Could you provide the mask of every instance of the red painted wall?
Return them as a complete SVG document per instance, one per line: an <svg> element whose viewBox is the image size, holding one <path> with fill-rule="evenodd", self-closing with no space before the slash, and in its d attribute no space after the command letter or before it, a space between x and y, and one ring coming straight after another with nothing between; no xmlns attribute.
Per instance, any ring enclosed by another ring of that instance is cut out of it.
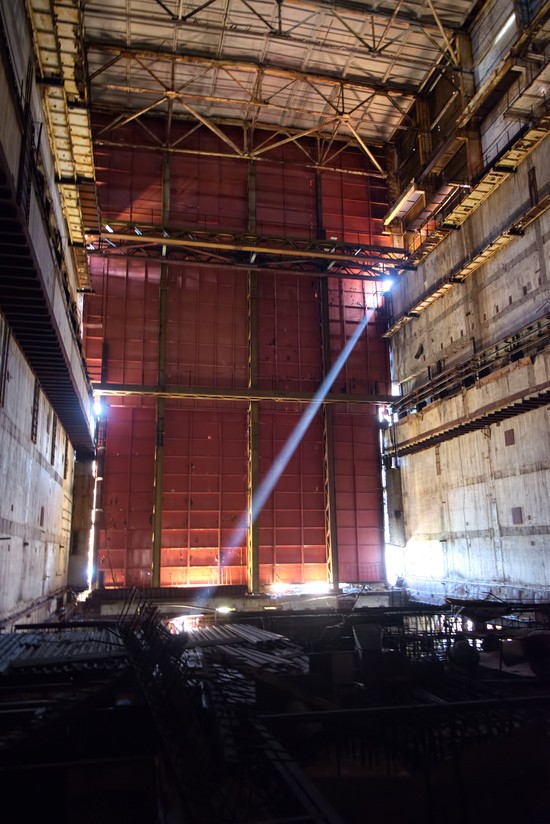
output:
<svg viewBox="0 0 550 824"><path fill-rule="evenodd" d="M246 584L246 554L241 536L236 534L236 523L246 506L246 482L247 472L246 449L246 412L242 404L230 403L230 409L226 404L191 401L170 401L166 407L163 513L161 572L161 585L174 586L201 584Z"/></svg>
<svg viewBox="0 0 550 824"><path fill-rule="evenodd" d="M246 552L243 539L233 532L247 502L247 402L230 400L166 400L162 524L161 585L246 583ZM361 581L382 579L382 514L377 420L373 406L353 404L353 395L388 391L387 350L374 309L372 319L335 385L335 391L349 393L351 404L335 408L335 482L341 581ZM225 269L204 269L188 263L168 267L167 386L206 386L229 390L248 386L247 292L246 273ZM98 564L107 585L150 585L155 437L155 399L111 397L108 401L103 485L98 520ZM160 265L115 256L91 258L93 290L85 304L85 352L92 381L155 387L157 380ZM299 583L326 578L322 422L319 415L312 423L259 518L261 583ZM268 391L296 390L313 393L322 380L318 280L313 277L258 274L259 341L257 386ZM248 163L234 158L177 154L170 158L170 225L241 232L248 231ZM98 148L96 162L103 223L125 222L141 227L161 222L162 157L160 152L130 149L132 141L143 143L144 133L135 123L113 133L125 146ZM317 236L315 170L304 164L301 150L289 143L256 165L256 233L314 240ZM385 242L381 219L386 207L384 184L366 177L332 172L322 174L324 236L376 245ZM374 285L350 279L329 279L330 349L334 360L366 310L377 305ZM260 402L260 471L263 478L304 410L299 403ZM184 148L223 153L227 148L212 134L200 129L180 144ZM369 168L369 161L357 151L346 151L335 161L352 170ZM150 120L148 127L162 135L161 124Z"/></svg>
<svg viewBox="0 0 550 824"><path fill-rule="evenodd" d="M146 587L151 585L151 514L153 506L153 484L155 433L155 410L150 401L147 405L125 399L124 404L112 404L108 410L108 416L101 500L96 518L98 537L98 569L103 573L106 586L131 586Z"/></svg>

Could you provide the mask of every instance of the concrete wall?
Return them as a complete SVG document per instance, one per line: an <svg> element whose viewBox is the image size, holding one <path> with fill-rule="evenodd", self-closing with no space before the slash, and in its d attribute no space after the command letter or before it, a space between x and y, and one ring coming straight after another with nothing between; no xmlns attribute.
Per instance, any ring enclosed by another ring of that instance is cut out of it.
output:
<svg viewBox="0 0 550 824"><path fill-rule="evenodd" d="M518 25L516 20L504 31L504 27L514 11L514 0L493 0L484 5L482 10L475 20L470 32L472 47L472 54L475 67L474 76L477 89L486 82L496 68L508 49L512 41L516 39L518 32Z"/></svg>
<svg viewBox="0 0 550 824"><path fill-rule="evenodd" d="M392 354L396 380L410 379L405 389L425 381L428 367L443 358L446 367L473 355L474 340L476 351L480 351L550 310L550 213L547 212L530 225L523 237L516 237L462 283L458 284L426 310L407 324L392 339ZM535 168L539 194L550 190L550 139L546 138L526 159L515 174L510 176L473 214L457 232L451 233L416 271L407 273L393 292L394 310L398 316L417 301L419 295L434 288L438 281L469 260L476 249L481 250L489 238L511 223L514 217L530 207L528 174L530 169ZM423 353L415 358L421 345Z"/></svg>
<svg viewBox="0 0 550 824"><path fill-rule="evenodd" d="M69 248L69 238L59 194L55 181L57 172L49 141L48 127L43 108L43 95L48 92L33 79L31 90L30 107L35 129L36 156L42 168L48 201L51 207L50 226L59 232L64 255L64 264L67 276L66 281L72 299L79 308L82 300L77 291L77 278ZM31 30L26 11L25 3L20 0L13 0L9 3L1 4L0 13L2 17L17 88L22 102L24 99L29 61L33 61L36 76L36 59L34 53ZM13 175L16 179L19 161L20 141L19 130L11 100L5 69L0 60L0 80L3 104L3 111L0 120L0 139ZM39 254L51 256L51 250L42 249ZM37 211L37 203L30 207ZM56 315L62 313L56 309ZM34 191L31 197L36 198Z"/></svg>
<svg viewBox="0 0 550 824"><path fill-rule="evenodd" d="M0 626L8 616L19 622L42 620L57 604L52 598L63 591L67 580L67 568L70 546L73 469L73 450L58 420L55 429L55 448L52 462L52 443L54 432L54 413L44 394L40 391L36 444L31 439L35 378L13 337L9 342L3 407L0 405Z"/></svg>
<svg viewBox="0 0 550 824"><path fill-rule="evenodd" d="M32 241L33 252L40 266L40 278L51 315L52 322L58 332L59 343L71 373L74 388L91 432L95 423L82 354L76 338L68 300L78 308L81 304L81 296L77 294L76 276L69 247L68 233L55 181L56 172L42 107L42 93L34 80L31 95L31 108L35 129L35 138L38 143L36 157L42 168L44 192L39 192L36 178L31 187L28 225ZM0 5L0 9L7 38L16 83L23 99L29 60L33 59L32 42L24 4L20 2ZM13 181L17 181L21 141L21 131L10 85L8 68L0 59L0 98L2 105L0 120L0 143ZM52 238L58 232L61 239L64 278L54 250ZM51 206L49 223L46 223L40 203L44 197Z"/></svg>
<svg viewBox="0 0 550 824"><path fill-rule="evenodd" d="M92 521L94 505L95 475L95 463L91 460L81 461L77 460L74 465L74 474L73 493L74 503L72 516L71 535L71 548L68 571L68 583L71 588L80 592L87 590L90 584L89 555L92 527Z"/></svg>
<svg viewBox="0 0 550 824"><path fill-rule="evenodd" d="M405 528L405 547L389 547L389 573L394 576L403 576L412 592L421 599L441 601L443 594L484 598L489 591L504 598L547 599L550 595L550 407L541 407L403 458L399 462L403 490L402 499ZM518 394L525 396L537 385L550 385L550 352L549 348L532 360L524 359L488 377L477 386L454 398L429 405L421 414L409 416L399 427L399 438L405 439L460 418L494 399Z"/></svg>
<svg viewBox="0 0 550 824"><path fill-rule="evenodd" d="M399 459L405 532L403 546L387 546L387 566L390 583L398 576L404 577L412 594L420 599L441 602L445 594L485 598L489 592L503 598L548 600L550 596L550 414L547 407L541 407ZM550 213L546 212L533 221L522 236L513 237L504 248L395 334L391 340L394 378L402 383L405 392L428 381L428 368L443 359L446 370L550 312ZM450 234L415 272L406 274L393 297L398 315L465 262L531 206L528 173L535 168L540 197L550 191L550 140L546 138L456 232ZM396 423L394 436L399 443L434 433L494 405L502 405L550 388L550 350L548 346L533 359L523 358L477 381L475 385L452 397L438 400ZM513 429L512 442L506 445L503 433ZM390 493L388 503L390 511L395 508Z"/></svg>

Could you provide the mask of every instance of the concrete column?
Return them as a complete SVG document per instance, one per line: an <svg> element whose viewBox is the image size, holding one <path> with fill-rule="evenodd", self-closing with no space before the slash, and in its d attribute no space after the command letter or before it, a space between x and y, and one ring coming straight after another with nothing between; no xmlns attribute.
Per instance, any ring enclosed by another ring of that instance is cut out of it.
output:
<svg viewBox="0 0 550 824"><path fill-rule="evenodd" d="M472 50L470 37L465 32L456 32L456 47L461 69L459 76L461 103L461 111L465 108L473 97L476 91L474 78ZM462 135L466 142L468 174L472 179L483 167L483 157L481 141L477 122L472 122L470 129Z"/></svg>
<svg viewBox="0 0 550 824"><path fill-rule="evenodd" d="M73 505L71 523L71 537L67 581L68 585L76 591L85 591L88 587L88 566L94 498L95 477L93 460L76 461L74 467L73 496Z"/></svg>

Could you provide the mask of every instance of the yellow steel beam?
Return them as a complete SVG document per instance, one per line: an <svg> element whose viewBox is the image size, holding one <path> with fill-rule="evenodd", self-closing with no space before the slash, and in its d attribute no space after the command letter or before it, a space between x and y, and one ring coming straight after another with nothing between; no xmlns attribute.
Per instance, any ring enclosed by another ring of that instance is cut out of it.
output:
<svg viewBox="0 0 550 824"><path fill-rule="evenodd" d="M162 388L146 385L95 383L93 387L94 393L99 396L108 397L127 397L132 396L173 399L211 399L233 401L273 401L283 403L310 403L314 397L314 393L304 392L282 391L276 392L249 387L235 388L222 388L187 386L177 386ZM331 393L324 398L324 403L333 404L349 403L354 404L386 404L395 400L394 396L382 394L361 394Z"/></svg>

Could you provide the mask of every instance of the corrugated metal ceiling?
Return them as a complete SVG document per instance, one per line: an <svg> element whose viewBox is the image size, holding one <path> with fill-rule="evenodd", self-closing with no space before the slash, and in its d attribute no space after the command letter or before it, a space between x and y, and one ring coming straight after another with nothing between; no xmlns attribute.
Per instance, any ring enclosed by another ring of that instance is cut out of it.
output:
<svg viewBox="0 0 550 824"><path fill-rule="evenodd" d="M378 143L390 140L403 121L413 100L436 67L458 67L453 37L476 5L475 0L418 0L375 3L315 0L208 0L201 2L167 0L87 0L84 13L84 38L91 88L91 107L111 111L118 122L144 109L177 117L220 125L246 122L259 127L338 134L352 140Z"/></svg>

